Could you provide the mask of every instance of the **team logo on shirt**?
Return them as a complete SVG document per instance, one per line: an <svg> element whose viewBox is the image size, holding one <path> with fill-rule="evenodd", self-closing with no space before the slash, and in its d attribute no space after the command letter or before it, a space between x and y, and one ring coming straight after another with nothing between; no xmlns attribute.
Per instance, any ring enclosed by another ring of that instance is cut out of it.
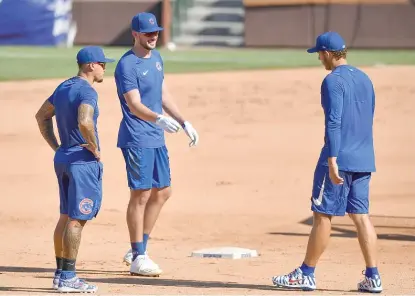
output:
<svg viewBox="0 0 415 296"><path fill-rule="evenodd" d="M84 198L79 204L79 209L81 213L86 215L91 213L94 205L92 200L88 198Z"/></svg>
<svg viewBox="0 0 415 296"><path fill-rule="evenodd" d="M153 18L150 18L149 21L150 24L153 25L155 24L153 23L155 23Z"/></svg>
<svg viewBox="0 0 415 296"><path fill-rule="evenodd" d="M160 62L156 62L156 68L159 70L157 71L162 71L162 67Z"/></svg>

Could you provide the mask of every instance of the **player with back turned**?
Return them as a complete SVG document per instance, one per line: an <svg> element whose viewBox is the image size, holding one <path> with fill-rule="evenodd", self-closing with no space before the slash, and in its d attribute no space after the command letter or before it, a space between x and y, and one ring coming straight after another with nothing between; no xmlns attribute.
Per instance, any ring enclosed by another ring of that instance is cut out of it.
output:
<svg viewBox="0 0 415 296"><path fill-rule="evenodd" d="M331 229L331 221L333 216L344 216L346 212L354 223L357 231L359 243L366 265L365 275L363 280L357 284L358 291L378 293L382 291L381 279L378 271L376 253L377 236L369 216L369 187L372 173L376 171L373 138L373 122L375 106L375 94L373 85L368 75L359 69L348 64L346 59L347 49L343 39L337 32L327 32L317 37L315 47L308 49L308 53L318 53L319 59L326 69L332 71L325 77L321 87L321 102L325 116L325 131L324 144L314 173L314 177L311 202L311 208L314 213L313 225L309 238L306 254L302 265L290 273L272 278L273 284L278 287L295 288L306 290L316 290L316 283L314 272L319 259L328 245Z"/></svg>

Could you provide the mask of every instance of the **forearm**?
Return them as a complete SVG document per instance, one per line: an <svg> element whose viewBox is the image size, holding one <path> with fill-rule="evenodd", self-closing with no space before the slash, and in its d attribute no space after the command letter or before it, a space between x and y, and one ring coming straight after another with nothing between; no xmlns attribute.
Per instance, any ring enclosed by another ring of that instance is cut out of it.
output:
<svg viewBox="0 0 415 296"><path fill-rule="evenodd" d="M94 126L93 122L84 122L79 124L79 129L81 133L81 134L88 145L94 150L98 150L97 138L96 138Z"/></svg>
<svg viewBox="0 0 415 296"><path fill-rule="evenodd" d="M328 159L328 163L329 167L334 167L337 163L337 157L329 157Z"/></svg>
<svg viewBox="0 0 415 296"><path fill-rule="evenodd" d="M337 157L340 149L341 139L341 135L340 124L336 123L330 123L330 121L328 125L327 136L329 153L329 157Z"/></svg>
<svg viewBox="0 0 415 296"><path fill-rule="evenodd" d="M39 128L39 129L43 137L52 149L55 151L59 148L59 145L54 132L53 122L52 119L45 119L43 120L39 119L37 120Z"/></svg>
<svg viewBox="0 0 415 296"><path fill-rule="evenodd" d="M185 121L185 120L181 114L177 106L172 100L168 99L164 100L163 101L163 108L166 112L169 115L182 125Z"/></svg>
<svg viewBox="0 0 415 296"><path fill-rule="evenodd" d="M132 113L137 117L143 120L152 122L156 122L156 120L159 114L156 113L151 110L139 101L135 101L134 103L130 104L129 103L129 108Z"/></svg>

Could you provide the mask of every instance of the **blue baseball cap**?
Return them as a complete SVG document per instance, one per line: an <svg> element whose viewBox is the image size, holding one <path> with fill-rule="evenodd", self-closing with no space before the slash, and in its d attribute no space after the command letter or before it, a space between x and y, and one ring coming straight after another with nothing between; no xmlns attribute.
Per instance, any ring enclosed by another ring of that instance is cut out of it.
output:
<svg viewBox="0 0 415 296"><path fill-rule="evenodd" d="M80 64L84 64L96 62L106 63L110 63L115 61L114 59L110 59L106 57L102 48L98 46L88 46L83 48L78 52L77 57L77 62Z"/></svg>
<svg viewBox="0 0 415 296"><path fill-rule="evenodd" d="M157 20L155 16L151 13L144 12L140 13L139 13L133 17L131 24L131 29L134 31L141 33L150 33L163 30L163 28L158 26Z"/></svg>
<svg viewBox="0 0 415 296"><path fill-rule="evenodd" d="M316 44L315 47L310 48L306 51L309 53L314 53L320 51L340 51L346 49L345 41L344 40L338 33L329 31L331 32L326 32L318 36L316 40Z"/></svg>

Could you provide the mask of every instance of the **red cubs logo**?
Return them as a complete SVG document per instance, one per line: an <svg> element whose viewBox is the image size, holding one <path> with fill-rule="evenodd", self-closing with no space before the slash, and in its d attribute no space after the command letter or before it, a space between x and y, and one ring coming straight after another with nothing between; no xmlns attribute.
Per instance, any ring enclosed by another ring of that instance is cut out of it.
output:
<svg viewBox="0 0 415 296"><path fill-rule="evenodd" d="M81 213L86 215L91 213L93 209L93 206L94 204L92 200L88 198L84 198L79 204L79 209Z"/></svg>

